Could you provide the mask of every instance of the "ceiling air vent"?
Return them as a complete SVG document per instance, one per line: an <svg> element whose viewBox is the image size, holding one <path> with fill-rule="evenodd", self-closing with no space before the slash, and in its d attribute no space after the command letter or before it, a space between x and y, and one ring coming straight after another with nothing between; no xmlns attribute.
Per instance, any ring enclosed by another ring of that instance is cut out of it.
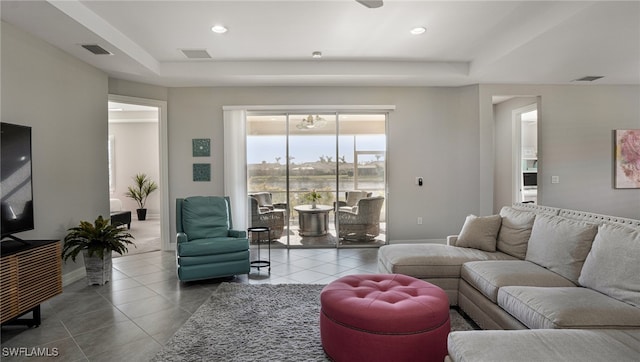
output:
<svg viewBox="0 0 640 362"><path fill-rule="evenodd" d="M576 81L581 81L590 82L603 78L603 76L587 76L573 80Z"/></svg>
<svg viewBox="0 0 640 362"><path fill-rule="evenodd" d="M95 55L111 55L113 54L100 46L95 44L83 44L81 46L89 51Z"/></svg>
<svg viewBox="0 0 640 362"><path fill-rule="evenodd" d="M181 52L189 59L212 59L212 58L206 49L180 49Z"/></svg>

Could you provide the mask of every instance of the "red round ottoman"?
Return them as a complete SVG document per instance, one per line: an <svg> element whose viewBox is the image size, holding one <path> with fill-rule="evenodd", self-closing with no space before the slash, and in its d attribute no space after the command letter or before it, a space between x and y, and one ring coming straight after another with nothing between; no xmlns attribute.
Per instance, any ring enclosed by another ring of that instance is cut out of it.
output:
<svg viewBox="0 0 640 362"><path fill-rule="evenodd" d="M397 274L367 274L344 276L325 286L321 293L320 331L323 348L328 356L335 361L435 361L442 362L447 354L447 339L450 328L448 297L442 289L429 283L409 276Z"/></svg>

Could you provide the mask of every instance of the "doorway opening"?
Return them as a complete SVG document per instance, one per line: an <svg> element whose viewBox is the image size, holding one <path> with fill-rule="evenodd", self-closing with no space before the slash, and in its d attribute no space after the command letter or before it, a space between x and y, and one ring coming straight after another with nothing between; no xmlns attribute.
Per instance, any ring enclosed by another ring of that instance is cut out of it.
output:
<svg viewBox="0 0 640 362"><path fill-rule="evenodd" d="M163 157L163 144L166 149L166 142L163 142L163 130L166 126L165 102L118 96L109 96L109 184L111 212L131 212L129 231L135 238L134 243L136 247L129 248L127 255L159 250L167 250L171 247L166 237L170 232L166 230L168 215L165 167L162 167ZM135 186L134 178L142 173L158 185L158 189L149 195L144 206L147 211L146 219L137 216L138 203L127 195L130 186Z"/></svg>
<svg viewBox="0 0 640 362"><path fill-rule="evenodd" d="M519 202L536 204L538 199L538 169L539 165L538 156L538 115L537 104L533 104L526 107L515 110L515 118L516 128L519 128L519 137L516 136L516 141L519 140L518 155L518 165L513 169L517 170L515 179L517 184L513 186L516 191L515 200Z"/></svg>
<svg viewBox="0 0 640 362"><path fill-rule="evenodd" d="M509 206L516 202L538 203L543 195L540 175L542 170L543 162L538 145L538 136L540 124L540 112L542 101L541 96L529 95L492 95L493 108L494 142L493 162L494 182L493 211L498 213L503 206Z"/></svg>

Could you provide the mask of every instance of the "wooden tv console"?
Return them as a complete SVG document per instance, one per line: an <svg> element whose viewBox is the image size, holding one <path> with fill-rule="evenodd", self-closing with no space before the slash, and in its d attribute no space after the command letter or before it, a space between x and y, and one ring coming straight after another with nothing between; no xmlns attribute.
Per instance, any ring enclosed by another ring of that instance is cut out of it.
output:
<svg viewBox="0 0 640 362"><path fill-rule="evenodd" d="M61 243L56 240L10 240L0 243L1 250L0 269L0 324L25 324L29 326L40 326L40 304L52 297L62 293L62 272ZM18 318L33 311L33 319Z"/></svg>

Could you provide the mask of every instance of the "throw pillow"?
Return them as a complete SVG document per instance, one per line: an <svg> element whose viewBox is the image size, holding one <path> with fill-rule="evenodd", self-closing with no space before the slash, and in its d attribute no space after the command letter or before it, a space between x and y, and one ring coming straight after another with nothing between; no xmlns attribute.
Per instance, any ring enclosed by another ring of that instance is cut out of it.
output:
<svg viewBox="0 0 640 362"><path fill-rule="evenodd" d="M496 252L496 239L501 223L501 219L500 215L496 215L481 217L470 215L467 217L456 242L456 246L463 247L473 248L490 252Z"/></svg>
<svg viewBox="0 0 640 362"><path fill-rule="evenodd" d="M581 269L588 254L597 231L597 226L583 221L568 219L557 216L537 215L535 219L529 241L525 260L533 262L559 274L577 284Z"/></svg>
<svg viewBox="0 0 640 362"><path fill-rule="evenodd" d="M603 224L599 228L591 250L587 257L579 278L579 283L583 286L596 290L602 293L640 308L640 229L632 228L619 225Z"/></svg>
<svg viewBox="0 0 640 362"><path fill-rule="evenodd" d="M502 218L502 222L497 240L497 250L520 259L525 259L529 240L536 215L532 212L518 210L506 206L501 209L500 214Z"/></svg>

